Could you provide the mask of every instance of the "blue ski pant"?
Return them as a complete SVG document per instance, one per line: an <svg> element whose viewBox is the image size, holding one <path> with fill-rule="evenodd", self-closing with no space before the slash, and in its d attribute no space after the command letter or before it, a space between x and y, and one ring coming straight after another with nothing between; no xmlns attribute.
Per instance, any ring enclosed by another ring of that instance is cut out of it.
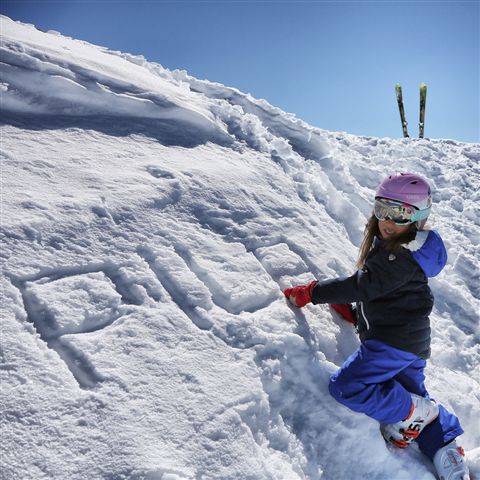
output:
<svg viewBox="0 0 480 480"><path fill-rule="evenodd" d="M403 420L409 415L412 403L410 392L425 397L429 396L424 384L425 377L424 372L426 361L412 353L397 349L377 340L367 340L347 359L343 365L330 379L329 389L332 396L340 403L357 412L363 413L382 423L395 423ZM432 460L435 453L443 446L453 440L463 432L457 417L439 404L440 413L436 420L424 428L417 440L420 450Z"/></svg>

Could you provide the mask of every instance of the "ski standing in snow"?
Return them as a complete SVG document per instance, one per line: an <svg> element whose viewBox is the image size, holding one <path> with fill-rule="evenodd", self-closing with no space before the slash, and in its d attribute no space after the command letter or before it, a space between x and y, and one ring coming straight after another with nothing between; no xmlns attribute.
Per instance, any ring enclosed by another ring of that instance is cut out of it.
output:
<svg viewBox="0 0 480 480"><path fill-rule="evenodd" d="M402 88L401 86L398 82L395 87L396 91L396 95L402 126L403 135L406 139L410 136L408 134L407 123L404 108L403 99Z"/></svg>
<svg viewBox="0 0 480 480"><path fill-rule="evenodd" d="M402 88L399 82L395 86L396 96L401 120L403 136L406 138L409 138L408 130L407 128L408 122L406 121L406 117L404 108ZM426 101L427 86L425 83L421 83L420 88L420 105L419 128L419 138L424 138L425 113Z"/></svg>
<svg viewBox="0 0 480 480"><path fill-rule="evenodd" d="M284 294L293 306L302 307L309 303L318 304L327 303L346 320L355 324L362 344L330 378L329 389L332 396L340 403L357 412L366 414L380 423L380 430L387 443L399 448L405 448L415 441L423 453L432 461L441 480L465 480L470 479L462 448L456 444L456 438L463 433L459 420L454 414L430 397L424 385L426 361L430 356L430 315L434 301L427 278L437 276L446 264L447 255L442 239L436 231L424 229L432 204L431 190L426 180L416 174L403 173L385 178L376 191L373 212L367 224L357 263L358 271L346 279L338 278L323 282L313 281L309 284L285 289Z"/></svg>
<svg viewBox="0 0 480 480"><path fill-rule="evenodd" d="M424 129L425 115L426 99L427 87L425 83L420 84L420 108L419 129L419 138L423 138L424 136Z"/></svg>

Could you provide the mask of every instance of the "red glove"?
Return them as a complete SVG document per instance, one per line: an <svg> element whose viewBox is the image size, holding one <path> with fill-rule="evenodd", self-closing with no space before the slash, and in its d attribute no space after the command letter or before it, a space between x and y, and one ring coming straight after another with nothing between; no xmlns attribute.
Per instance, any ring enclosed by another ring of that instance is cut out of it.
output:
<svg viewBox="0 0 480 480"><path fill-rule="evenodd" d="M302 307L311 302L312 300L312 293L313 289L318 282L317 280L313 280L310 284L297 286L290 288L285 289L283 293L290 303L298 307Z"/></svg>
<svg viewBox="0 0 480 480"><path fill-rule="evenodd" d="M351 304L330 304L330 307L333 309L348 322L354 325L356 324L356 318L352 308Z"/></svg>

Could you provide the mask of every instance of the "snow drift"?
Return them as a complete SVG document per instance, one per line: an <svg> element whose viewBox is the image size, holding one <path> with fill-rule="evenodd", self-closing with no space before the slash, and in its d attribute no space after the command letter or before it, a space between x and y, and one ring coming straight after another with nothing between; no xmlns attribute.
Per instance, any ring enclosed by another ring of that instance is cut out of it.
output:
<svg viewBox="0 0 480 480"><path fill-rule="evenodd" d="M433 469L414 446L407 451L391 451L384 443L373 420L338 405L327 393L328 377L359 344L353 330L325 306L290 309L280 291L291 284L351 274L376 183L388 172L410 170L432 179L435 207L429 224L441 232L450 256L445 271L431 282L437 302L432 316L433 354L427 370L428 391L458 415L466 431L461 440L472 472L480 475L480 357L479 336L480 146L447 140L367 138L321 130L233 88L196 79L181 71L169 71L144 59L94 46L1 17L2 33L0 82L2 109L2 352L0 369L2 390L2 476L9 479L165 479L434 479Z"/></svg>

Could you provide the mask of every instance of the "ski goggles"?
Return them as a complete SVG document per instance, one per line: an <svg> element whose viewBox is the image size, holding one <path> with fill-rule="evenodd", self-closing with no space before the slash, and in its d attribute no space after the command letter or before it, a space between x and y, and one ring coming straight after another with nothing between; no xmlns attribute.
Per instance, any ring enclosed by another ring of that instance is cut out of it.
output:
<svg viewBox="0 0 480 480"><path fill-rule="evenodd" d="M381 221L387 220L391 220L398 225L407 225L427 218L430 212L430 208L420 210L413 206L403 202L400 202L383 198L376 198L374 205L374 213L377 219Z"/></svg>

